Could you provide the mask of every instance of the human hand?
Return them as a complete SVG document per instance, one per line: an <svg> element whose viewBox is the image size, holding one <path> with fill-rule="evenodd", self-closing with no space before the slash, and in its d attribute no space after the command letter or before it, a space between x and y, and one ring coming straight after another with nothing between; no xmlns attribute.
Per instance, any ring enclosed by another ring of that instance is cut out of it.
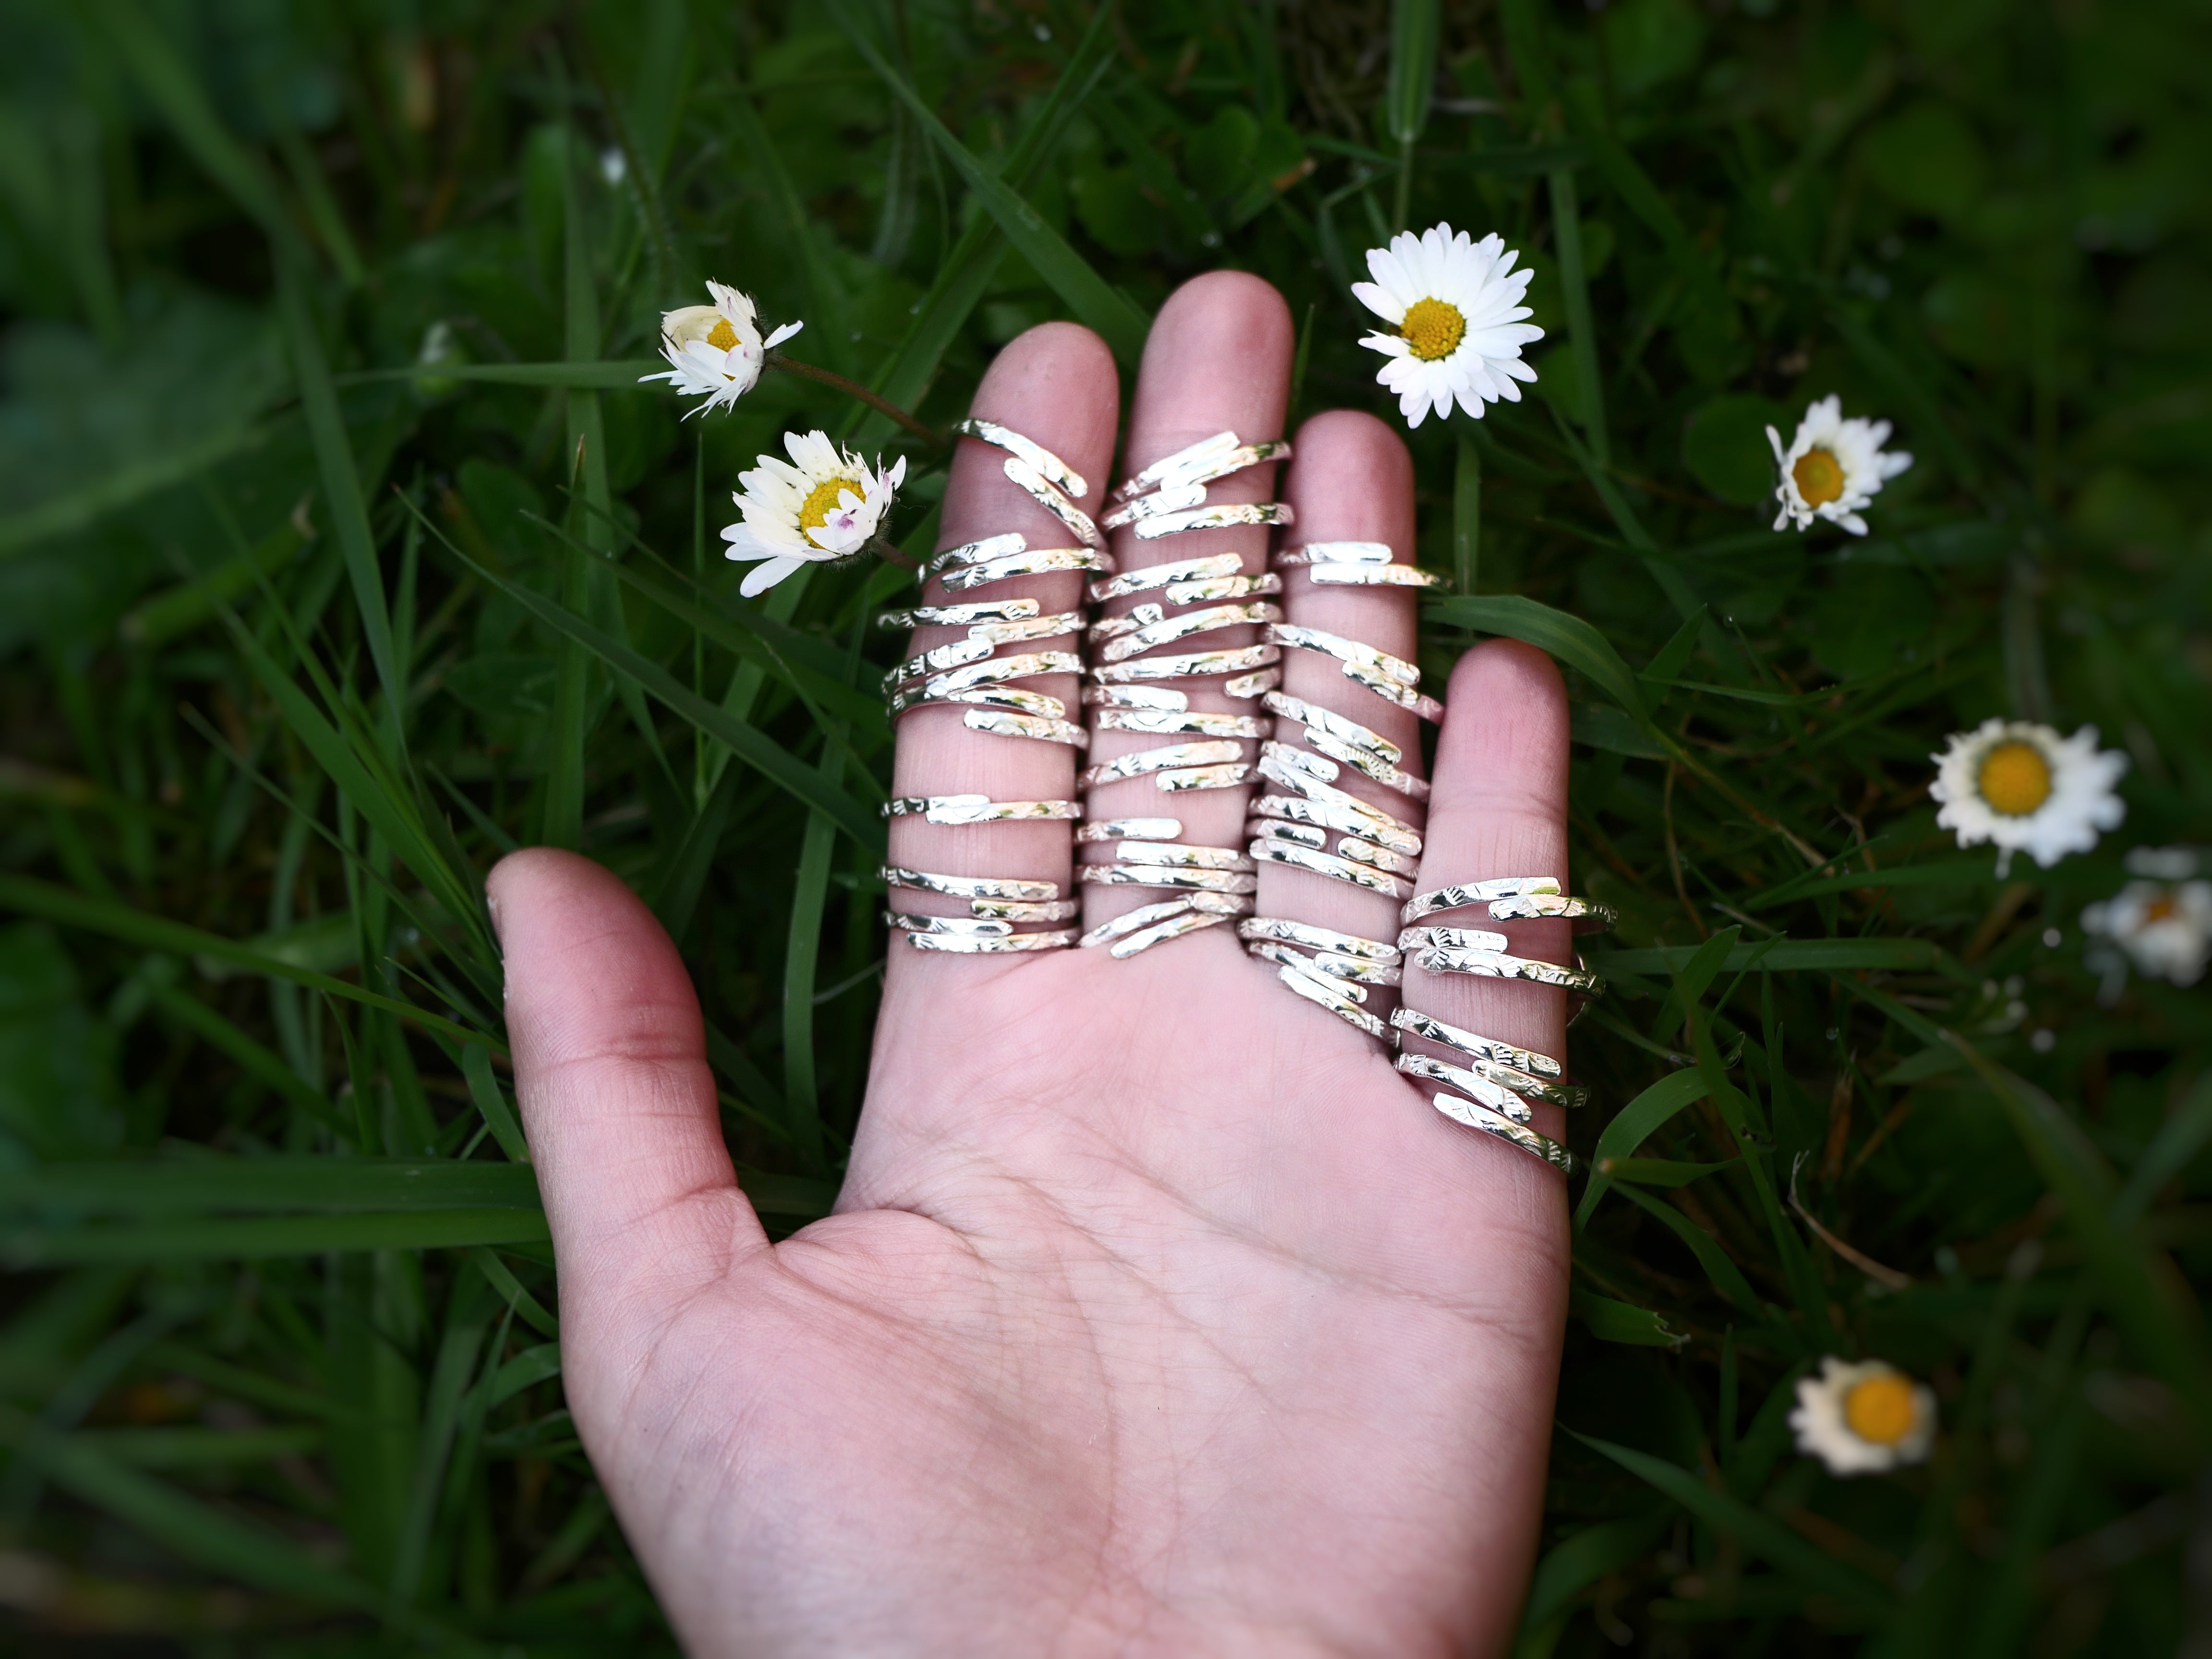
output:
<svg viewBox="0 0 2212 1659"><path fill-rule="evenodd" d="M533 850L493 872L519 1094L560 1261L564 1386L585 1445L686 1648L699 1655L1449 1654L1498 1652L1510 1639L1534 1549L1566 1293L1568 1239L1562 1179L1532 1157L1447 1121L1373 1040L1294 995L1220 927L1117 961L1094 949L1014 957L931 955L893 938L867 1099L836 1213L771 1245L732 1176L691 984L667 937L618 879L575 855ZM975 409L1057 452L1093 489L1224 428L1251 439L1280 430L1293 339L1283 301L1257 278L1223 272L1190 283L1164 307L1146 348L1124 466L1111 471L1118 388L1105 348L1073 325L1044 325L1006 347L978 389ZM1418 885L1565 872L1566 708L1559 675L1540 653L1502 641L1470 650L1451 678ZM1414 541L1412 469L1395 435L1368 416L1334 412L1305 422L1282 484L1303 540ZM1069 750L972 732L940 707L902 720L894 792L1038 799L1073 793ZM902 817L891 822L892 862L933 870L1070 879L1070 826L1041 823L954 829ZM1426 975L1407 965L1407 1003L1505 1042L1561 1054L1564 993L1537 985ZM998 453L963 440L945 504L945 544L1009 529L1052 536L1054 523L1000 474ZM1391 939L1396 902L1291 868L1262 866L1259 911ZM1413 599L1404 589L1319 589L1292 577L1288 617L1413 655ZM1285 690L1372 725L1419 758L1413 715L1382 706L1323 659L1290 652ZM1122 568L1233 547L1264 569L1267 532L1246 528L1116 545ZM1245 791L1175 797L1190 841L1240 847ZM1565 959L1565 922L1504 924L1519 954ZM1140 779L1106 786L1093 814L1162 811ZM1212 500L1269 496L1264 467L1217 484ZM1086 926L1144 900L1086 888ZM1097 733L1093 762L1158 741ZM1074 576L1024 589L1073 609Z"/></svg>

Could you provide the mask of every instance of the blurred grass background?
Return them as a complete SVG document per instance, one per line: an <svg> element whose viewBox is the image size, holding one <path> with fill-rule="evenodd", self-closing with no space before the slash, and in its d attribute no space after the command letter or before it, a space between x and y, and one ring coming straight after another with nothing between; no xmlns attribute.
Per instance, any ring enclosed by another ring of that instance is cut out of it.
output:
<svg viewBox="0 0 2212 1659"><path fill-rule="evenodd" d="M1616 1163L1576 1200L1577 1283L1543 1547L1521 1653L2212 1654L2212 1373L2196 1298L2212 1267L2212 1009L2204 993L2138 981L2100 1006L2076 921L2137 845L2212 842L2210 12L2187 0L1140 1L1097 15L1057 0L836 0L812 6L393 0L10 0L0 21L0 1642L21 1654L608 1653L670 1647L562 1410L550 1255L508 1096L481 872L519 842L578 845L636 884L679 939L706 1001L732 1150L775 1227L824 1208L861 1093L882 942L871 890L889 744L872 678L899 645L866 626L903 572L821 569L747 603L714 539L737 471L790 425L909 441L817 385L773 374L732 414L680 426L673 398L640 387L659 313L719 276L808 327L790 349L947 422L997 344L1054 315L1091 322L1129 362L1148 310L1183 276L1225 263L1267 275L1303 323L1297 405L1386 408L1346 284L1396 225L1498 229L1534 268L1540 385L1525 402L1416 431L1426 563L1454 580L1425 647L1436 673L1474 630L1536 638L1571 671L1577 883L1624 913L1606 962L1620 991L1577 1030L1576 1066L1600 1091L1576 1143ZM1929 751L1991 713L2097 725L2131 757L2126 828L2050 872L1961 853L1933 826ZM1884 1356L1934 1382L1945 1428L1929 1467L1840 1482L1789 1447L1790 1385L1824 1352ZM1875 507L1871 538L1772 534L1765 425L1833 391L1919 458ZM942 457L917 447L896 537L927 541Z"/></svg>

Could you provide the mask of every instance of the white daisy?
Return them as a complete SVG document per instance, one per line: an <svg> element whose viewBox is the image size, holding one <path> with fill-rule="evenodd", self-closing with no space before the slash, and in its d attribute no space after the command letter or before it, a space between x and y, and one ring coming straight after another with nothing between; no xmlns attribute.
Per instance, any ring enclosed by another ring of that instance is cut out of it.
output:
<svg viewBox="0 0 2212 1659"><path fill-rule="evenodd" d="M682 393L707 398L691 414L732 404L753 388L762 371L766 351L799 332L804 323L784 324L763 340L757 326L755 304L745 294L711 280L706 284L714 303L667 311L662 318L662 349L671 370L641 377L641 381L668 380Z"/></svg>
<svg viewBox="0 0 2212 1659"><path fill-rule="evenodd" d="M1877 1473L1924 1461L1933 1446L1938 1407L1933 1390L1879 1358L1855 1364L1832 1356L1823 1358L1821 1376L1800 1378L1796 1386L1798 1404L1789 1419L1800 1452L1821 1458L1833 1475Z"/></svg>
<svg viewBox="0 0 2212 1659"><path fill-rule="evenodd" d="M1940 769L1929 793L1942 805L1936 823L1954 830L1961 848L1992 842L2000 850L2001 876L2015 851L2027 851L2041 866L2051 867L2068 853L2091 851L2100 832L2119 826L2126 810L2113 787L2129 764L2124 753L2097 750L2097 728L2085 726L2069 738L2045 725L1991 718L1972 732L1952 734L1943 752L1929 756Z"/></svg>
<svg viewBox="0 0 2212 1659"><path fill-rule="evenodd" d="M1409 427L1418 427L1430 412L1448 417L1455 401L1470 416L1481 417L1486 401L1520 400L1516 380L1533 383L1538 376L1522 357L1522 347L1543 337L1543 330L1521 321L1532 313L1522 302L1533 273L1511 270L1517 257L1495 233L1477 242L1441 223L1419 234L1401 232L1386 249L1370 249L1365 256L1373 283L1353 283L1352 295L1392 325L1395 332L1373 332L1359 343L1389 357L1376 380L1399 398L1401 410Z"/></svg>
<svg viewBox="0 0 2212 1659"><path fill-rule="evenodd" d="M1786 451L1775 428L1765 428L1781 474L1776 494L1782 507L1773 526L1777 532L1793 522L1802 532L1820 518L1833 522L1854 535L1865 536L1869 529L1857 510L1869 504L1886 482L1911 467L1913 457L1903 452L1886 453L1881 448L1893 430L1888 422L1841 417L1839 396L1832 395L1810 404Z"/></svg>
<svg viewBox="0 0 2212 1659"><path fill-rule="evenodd" d="M2118 946L2139 972L2185 987L2197 982L2212 957L2212 883L2199 879L2172 883L2146 880L2131 881L2113 898L2087 906L2081 918L2084 932Z"/></svg>
<svg viewBox="0 0 2212 1659"><path fill-rule="evenodd" d="M749 598L778 583L806 562L832 561L860 551L880 526L903 479L906 461L902 456L888 469L872 469L858 456L838 448L822 430L785 435L791 463L762 454L757 469L739 474L743 492L733 495L744 521L722 528L728 559L765 561L745 576L740 592Z"/></svg>

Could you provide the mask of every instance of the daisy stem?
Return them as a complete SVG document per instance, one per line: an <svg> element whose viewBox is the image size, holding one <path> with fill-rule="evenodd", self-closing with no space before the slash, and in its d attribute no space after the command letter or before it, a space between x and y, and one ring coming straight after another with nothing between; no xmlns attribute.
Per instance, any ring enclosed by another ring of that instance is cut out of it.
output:
<svg viewBox="0 0 2212 1659"><path fill-rule="evenodd" d="M915 416L861 385L834 371L798 360L776 349L765 353L763 368L791 373L836 388L860 400L889 417L937 448L944 448L949 441L945 434L926 425Z"/></svg>
<svg viewBox="0 0 2212 1659"><path fill-rule="evenodd" d="M862 552L872 552L893 563L911 571L919 572L921 568L921 563L878 533L871 537L862 548Z"/></svg>

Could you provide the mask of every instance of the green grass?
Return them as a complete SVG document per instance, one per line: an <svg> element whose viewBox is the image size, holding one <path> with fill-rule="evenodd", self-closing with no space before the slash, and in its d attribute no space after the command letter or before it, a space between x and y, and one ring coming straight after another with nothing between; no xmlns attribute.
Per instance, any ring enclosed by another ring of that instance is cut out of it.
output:
<svg viewBox="0 0 2212 1659"><path fill-rule="evenodd" d="M1599 1100L1575 1136L1611 1166L1577 1191L1577 1282L1543 1547L1520 1653L2155 1654L2206 1628L2180 1572L2212 1428L2212 1367L2196 1299L2212 1274L2212 996L2140 979L2102 1005L2077 923L2135 846L2212 842L2212 231L2201 6L1616 0L1610 6L1200 0L1093 18L1071 4L755 6L16 0L0 22L0 1528L10 1646L106 1631L191 1655L665 1650L668 1639L562 1409L556 1285L508 1091L482 872L516 843L577 844L634 883L680 941L704 997L732 1150L775 1227L824 1209L860 1097L881 942L871 888L890 746L872 680L897 646L862 623L907 578L891 566L819 571L750 603L712 538L736 471L793 424L910 446L891 422L788 374L704 422L637 386L659 313L718 276L809 326L791 349L944 425L1000 343L1050 316L1085 320L1130 365L1151 309L1184 276L1226 262L1269 276L1301 320L1299 406L1385 408L1346 285L1396 223L1498 230L1534 267L1540 384L1526 402L1416 431L1425 563L1452 580L1424 647L1434 669L1480 632L1534 639L1571 672L1577 882L1623 913L1601 959L1617 989L1574 1039ZM2131 757L2125 829L2051 870L1962 853L1933 826L1929 752L1991 713L2096 725ZM1928 1468L1838 1482L1789 1446L1791 1382L1824 1352L1884 1356L1934 1382L1946 1426ZM1878 501L1869 539L1772 534L1764 426L1833 391L1919 458ZM941 458L914 447L897 539L930 538Z"/></svg>

